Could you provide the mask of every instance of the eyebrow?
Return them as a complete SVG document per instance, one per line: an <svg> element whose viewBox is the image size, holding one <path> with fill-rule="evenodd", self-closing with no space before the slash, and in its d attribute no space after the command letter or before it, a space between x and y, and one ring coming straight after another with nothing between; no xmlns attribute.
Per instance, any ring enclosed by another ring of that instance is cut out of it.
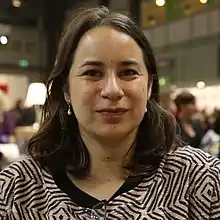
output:
<svg viewBox="0 0 220 220"><path fill-rule="evenodd" d="M104 63L100 61L87 61L83 63L80 67L80 68L86 66L104 66Z"/></svg>
<svg viewBox="0 0 220 220"><path fill-rule="evenodd" d="M121 61L120 64L122 66L127 66L132 65L139 66L140 65L137 61L133 60L128 60L124 61Z"/></svg>
<svg viewBox="0 0 220 220"><path fill-rule="evenodd" d="M80 67L80 68L86 66L104 66L105 64L103 62L99 61L92 60L90 61L85 61ZM127 60L119 62L119 65L122 66L126 66L133 65L138 66L140 65L137 61L133 60Z"/></svg>

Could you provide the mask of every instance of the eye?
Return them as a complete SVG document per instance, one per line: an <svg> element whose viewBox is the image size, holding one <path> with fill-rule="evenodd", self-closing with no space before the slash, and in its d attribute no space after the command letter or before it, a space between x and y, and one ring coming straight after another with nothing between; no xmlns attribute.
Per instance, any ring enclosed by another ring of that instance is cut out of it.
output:
<svg viewBox="0 0 220 220"><path fill-rule="evenodd" d="M98 70L87 70L89 71L85 71L83 74L84 76L95 77L102 77L103 75L104 74L100 71Z"/></svg>
<svg viewBox="0 0 220 220"><path fill-rule="evenodd" d="M128 70L124 70L120 72L120 76L123 77L131 77L136 75L140 75L139 74L136 70L130 69L126 69Z"/></svg>

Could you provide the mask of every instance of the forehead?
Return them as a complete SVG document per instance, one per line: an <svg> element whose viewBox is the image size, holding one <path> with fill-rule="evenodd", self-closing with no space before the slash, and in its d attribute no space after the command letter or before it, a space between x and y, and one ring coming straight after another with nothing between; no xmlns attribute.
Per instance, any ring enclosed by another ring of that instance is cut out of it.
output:
<svg viewBox="0 0 220 220"><path fill-rule="evenodd" d="M85 33L81 39L75 52L74 60L77 62L81 61L86 58L94 58L102 60L109 60L113 61L130 59L134 59L139 61L143 61L143 57L141 49L134 39L128 35L124 33L114 29L110 27L100 27L89 30L87 33Z"/></svg>

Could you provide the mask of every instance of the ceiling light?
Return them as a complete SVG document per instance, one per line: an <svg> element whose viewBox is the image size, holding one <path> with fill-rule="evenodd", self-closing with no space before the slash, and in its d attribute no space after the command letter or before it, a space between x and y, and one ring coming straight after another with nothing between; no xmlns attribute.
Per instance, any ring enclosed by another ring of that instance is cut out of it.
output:
<svg viewBox="0 0 220 220"><path fill-rule="evenodd" d="M206 85L204 81L200 81L198 82L197 83L197 88L201 89L205 88Z"/></svg>
<svg viewBox="0 0 220 220"><path fill-rule="evenodd" d="M165 0L156 0L156 5L160 7L164 6L165 4Z"/></svg>
<svg viewBox="0 0 220 220"><path fill-rule="evenodd" d="M21 1L19 0L13 0L12 5L13 3L13 6L17 8L21 6Z"/></svg>
<svg viewBox="0 0 220 220"><path fill-rule="evenodd" d="M4 45L6 45L8 42L8 38L5 36L1 36L0 39L0 43Z"/></svg>
<svg viewBox="0 0 220 220"><path fill-rule="evenodd" d="M201 0L199 1L203 4L205 4L209 1L207 0Z"/></svg>

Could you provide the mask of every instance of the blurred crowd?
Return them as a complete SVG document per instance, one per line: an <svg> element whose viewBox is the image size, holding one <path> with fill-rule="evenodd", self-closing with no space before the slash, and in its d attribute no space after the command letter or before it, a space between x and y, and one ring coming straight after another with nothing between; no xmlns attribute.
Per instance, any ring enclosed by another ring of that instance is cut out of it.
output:
<svg viewBox="0 0 220 220"><path fill-rule="evenodd" d="M30 137L36 132L35 126L34 125L36 121L36 112L34 106L25 106L24 100L18 99L11 108L10 101L7 96L7 94L0 90L0 171L2 166L2 164L6 165L14 160L18 159L18 151L20 155L25 153L25 146Z"/></svg>
<svg viewBox="0 0 220 220"><path fill-rule="evenodd" d="M24 102L23 100L17 100L12 108L9 108L7 104L7 95L0 91L0 143L7 143L12 142L14 141L16 129L17 127L30 126L34 124L36 119L36 116L34 107L25 107Z"/></svg>
<svg viewBox="0 0 220 220"><path fill-rule="evenodd" d="M176 95L173 99L170 93L163 101L162 106L167 110L175 117L177 122L179 126L179 132L180 136L184 143L196 148L199 148L212 154L213 156L220 157L220 109L213 109L212 113L208 113L207 109L198 109L196 97L188 91L184 91Z"/></svg>

